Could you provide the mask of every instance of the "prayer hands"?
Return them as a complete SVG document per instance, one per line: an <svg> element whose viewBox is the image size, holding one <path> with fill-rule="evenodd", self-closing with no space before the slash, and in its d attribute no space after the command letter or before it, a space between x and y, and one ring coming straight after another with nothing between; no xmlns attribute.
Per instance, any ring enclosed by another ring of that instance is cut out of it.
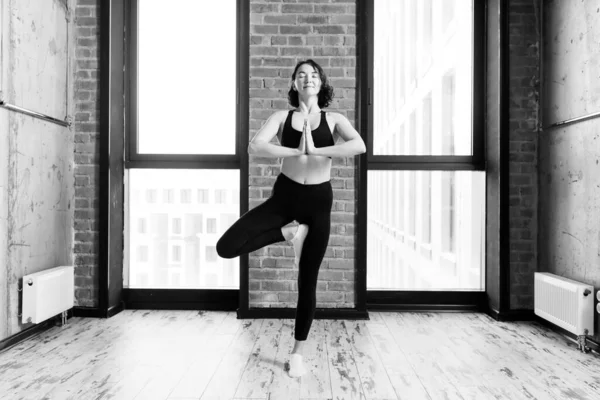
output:
<svg viewBox="0 0 600 400"><path fill-rule="evenodd" d="M310 128L310 124L306 118L305 121L303 131L303 139L305 142L305 146L306 154L310 155L315 153L315 148L311 130Z"/></svg>
<svg viewBox="0 0 600 400"><path fill-rule="evenodd" d="M297 149L298 149L301 155L307 154L306 153L306 133L305 135L306 130L307 120L305 120L302 132L302 136L301 136L299 145Z"/></svg>

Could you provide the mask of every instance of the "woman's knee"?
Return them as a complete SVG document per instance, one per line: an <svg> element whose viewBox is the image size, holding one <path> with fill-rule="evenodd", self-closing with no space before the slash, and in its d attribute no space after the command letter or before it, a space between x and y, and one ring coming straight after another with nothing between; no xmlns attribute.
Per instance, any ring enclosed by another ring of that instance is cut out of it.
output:
<svg viewBox="0 0 600 400"><path fill-rule="evenodd" d="M234 250L230 243L227 240L225 235L224 235L217 241L216 248L217 253L221 258L230 259L236 257L237 255Z"/></svg>

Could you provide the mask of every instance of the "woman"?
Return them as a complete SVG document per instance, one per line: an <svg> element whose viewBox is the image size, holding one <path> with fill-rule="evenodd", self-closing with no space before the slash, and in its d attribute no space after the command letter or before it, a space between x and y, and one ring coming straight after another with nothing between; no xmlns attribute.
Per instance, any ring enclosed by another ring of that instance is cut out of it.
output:
<svg viewBox="0 0 600 400"><path fill-rule="evenodd" d="M333 89L328 83L322 68L311 59L298 62L292 75L292 81L288 96L289 102L296 110L275 112L253 138L248 147L249 153L257 156L283 158L281 169L273 188L271 197L262 204L247 212L224 233L217 243L217 253L224 258L231 258L254 251L272 243L290 241L295 251L295 260L298 267L298 297L294 332L295 344L291 354L289 375L295 377L303 375L306 371L303 365L301 352L311 327L316 305L316 289L318 272L327 247L330 231L330 218L333 196L330 180L332 157L345 157L365 153L365 143L344 115L321 110L329 105L333 97ZM285 226L294 220L298 222L298 226ZM279 144L270 143L277 134ZM342 143L337 143L338 138L344 139Z"/></svg>

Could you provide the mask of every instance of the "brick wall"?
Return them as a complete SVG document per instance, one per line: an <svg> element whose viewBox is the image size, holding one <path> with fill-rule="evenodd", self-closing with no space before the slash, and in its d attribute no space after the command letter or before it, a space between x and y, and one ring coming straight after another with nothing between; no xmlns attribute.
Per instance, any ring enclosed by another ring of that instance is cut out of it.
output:
<svg viewBox="0 0 600 400"><path fill-rule="evenodd" d="M335 98L328 110L342 113L354 124L355 120L356 54L356 1L300 1L294 4L287 1L268 1L252 0L250 4L250 111L250 139L275 110L290 109L287 100L293 69L299 60L312 58L323 67L334 88ZM344 158L333 158L332 181L334 197L331 235L328 248L320 270L317 288L317 307L354 307L355 209L355 172L354 157ZM249 273L250 307L295 307L297 298L297 269L293 264L293 249L287 244L269 246L253 253L249 257L250 268ZM249 201L251 209L266 200L269 196L274 182L280 171L281 159L250 157L249 169Z"/></svg>
<svg viewBox="0 0 600 400"><path fill-rule="evenodd" d="M99 107L98 73L99 37L99 0L76 0L75 17L76 34L75 55L76 59L74 132L75 150L74 158L75 188L75 233L74 242L75 278L75 292L76 306L93 307L98 305L97 263L98 245L97 219L99 214L98 209L98 190L97 186L99 175L98 139L99 129L98 121Z"/></svg>
<svg viewBox="0 0 600 400"><path fill-rule="evenodd" d="M511 309L533 309L533 273L537 270L538 182L538 128L540 65L539 51L540 37L539 31L540 5L539 0L510 0L509 5L509 77L510 81L509 108L510 159L509 163L510 177L509 185L510 207L509 215L510 221L510 274L511 288L510 303Z"/></svg>

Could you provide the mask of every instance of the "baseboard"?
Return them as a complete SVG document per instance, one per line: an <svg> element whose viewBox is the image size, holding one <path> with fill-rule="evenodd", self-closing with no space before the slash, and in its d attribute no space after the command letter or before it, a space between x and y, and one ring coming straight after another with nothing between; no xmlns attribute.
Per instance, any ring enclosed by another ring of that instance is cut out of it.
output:
<svg viewBox="0 0 600 400"><path fill-rule="evenodd" d="M237 311L237 319L295 319L296 308L250 308L245 310L239 309ZM314 319L337 319L360 320L369 320L368 310L363 310L344 308L316 308Z"/></svg>
<svg viewBox="0 0 600 400"><path fill-rule="evenodd" d="M392 311L403 312L477 312L482 310L476 305L467 305L455 304L451 305L439 304L373 304L367 303L367 310L372 311L387 311L394 312Z"/></svg>
<svg viewBox="0 0 600 400"><path fill-rule="evenodd" d="M490 308L486 308L488 309L482 310L489 316L498 321L504 322L517 321L524 321L533 320L535 316L533 310L522 309L510 310L502 310L502 311Z"/></svg>
<svg viewBox="0 0 600 400"><path fill-rule="evenodd" d="M74 307L73 311L73 315L74 317L91 318L103 318L104 316L100 309L99 308L91 307Z"/></svg>
<svg viewBox="0 0 600 400"><path fill-rule="evenodd" d="M117 305L112 307L107 310L102 309L95 307L74 307L72 310L72 316L78 317L89 318L109 318L119 313L125 309L124 302L121 302Z"/></svg>
<svg viewBox="0 0 600 400"><path fill-rule="evenodd" d="M0 341L0 352L21 342L29 338L37 335L60 324L61 318L62 320L61 314L59 314L50 318L45 321L33 325L11 336ZM73 315L73 308L66 311L67 319L71 318Z"/></svg>
<svg viewBox="0 0 600 400"><path fill-rule="evenodd" d="M125 309L125 305L124 301L120 301L119 304L108 309L106 315L107 313L107 318L110 318L119 313Z"/></svg>
<svg viewBox="0 0 600 400"><path fill-rule="evenodd" d="M56 325L56 322L54 318L50 319L38 324L36 324L0 341L0 352L1 352L13 346L50 328Z"/></svg>

